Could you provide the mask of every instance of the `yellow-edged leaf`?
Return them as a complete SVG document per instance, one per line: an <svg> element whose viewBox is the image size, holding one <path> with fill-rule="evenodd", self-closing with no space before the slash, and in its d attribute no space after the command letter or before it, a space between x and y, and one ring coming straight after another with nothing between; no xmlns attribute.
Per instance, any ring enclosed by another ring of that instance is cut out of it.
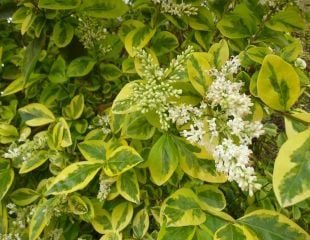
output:
<svg viewBox="0 0 310 240"><path fill-rule="evenodd" d="M257 83L257 89L258 95L264 103L275 110L284 111L288 110L297 100L300 94L300 81L298 76L293 67L288 63L278 56L269 54L264 59L258 76Z"/></svg>
<svg viewBox="0 0 310 240"><path fill-rule="evenodd" d="M87 186L89 182L93 179L99 170L103 165L101 161L92 162L88 161L80 162L71 164L60 172L55 178L47 190L46 195L52 195L66 194L82 189Z"/></svg>
<svg viewBox="0 0 310 240"><path fill-rule="evenodd" d="M292 205L310 197L310 183L309 179L310 173L310 129L309 129L289 138L281 147L275 162L273 177L273 185L274 191L278 201L282 207L286 207Z"/></svg>

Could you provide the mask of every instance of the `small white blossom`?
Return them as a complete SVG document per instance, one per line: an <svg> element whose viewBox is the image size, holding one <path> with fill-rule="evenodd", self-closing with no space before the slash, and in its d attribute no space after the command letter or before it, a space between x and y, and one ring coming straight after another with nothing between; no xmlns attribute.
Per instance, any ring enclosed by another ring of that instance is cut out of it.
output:
<svg viewBox="0 0 310 240"><path fill-rule="evenodd" d="M101 201L102 201L106 200L111 190L111 183L106 181L107 180L100 180L99 186L99 190L97 195L97 199Z"/></svg>
<svg viewBox="0 0 310 240"><path fill-rule="evenodd" d="M253 192L261 187L257 182L257 179L255 175L254 168L250 166L249 156L252 152L247 145L235 145L231 139L224 139L221 145L216 146L213 155L215 160L217 171L224 173L228 176L228 181L236 181L239 187L244 191L248 191L249 195L253 195Z"/></svg>
<svg viewBox="0 0 310 240"><path fill-rule="evenodd" d="M235 119L230 119L227 123L227 125L231 133L232 134L238 137L241 144L250 144L253 138L256 137L256 138L260 136L264 133L263 126L260 122L256 121L257 122L253 122L245 121L240 118L233 118Z"/></svg>
<svg viewBox="0 0 310 240"><path fill-rule="evenodd" d="M151 0L156 4L160 4L161 8L161 10L163 13L167 13L171 15L175 15L180 17L183 15L188 15L186 16L195 15L198 13L198 8L195 7L190 4L184 3L176 3L175 1L171 0Z"/></svg>
<svg viewBox="0 0 310 240"><path fill-rule="evenodd" d="M12 159L16 158L20 156L20 152L18 148L16 146L15 148L9 149L8 152L4 153L3 156L5 158Z"/></svg>
<svg viewBox="0 0 310 240"><path fill-rule="evenodd" d="M251 111L251 107L253 104L248 96L239 92L244 83L238 82L233 82L224 78L221 74L220 76L216 78L209 88L207 94L207 99L211 101L211 106L213 107L220 106L222 111L226 111L228 115L236 117L242 117L249 114Z"/></svg>
<svg viewBox="0 0 310 240"><path fill-rule="evenodd" d="M186 60L192 52L192 47L188 47L181 55L177 56L176 60L172 60L169 68L164 70L160 68L158 64L153 63L152 56L145 51L140 49L135 49L136 54L135 56L140 60L143 71L142 77L144 81L135 82L132 87L133 93L131 96L130 101L132 105L137 105L142 113L146 113L150 111L154 111L158 115L162 130L168 130L170 121L168 112L170 105L169 99L174 98L179 98L182 93L182 89L175 89L172 84L177 80L180 74L184 69L183 65L185 64Z"/></svg>
<svg viewBox="0 0 310 240"><path fill-rule="evenodd" d="M297 58L295 62L294 63L295 67L302 69L306 69L307 65L306 61L301 58Z"/></svg>
<svg viewBox="0 0 310 240"><path fill-rule="evenodd" d="M207 121L209 125L209 130L212 138L213 137L218 137L219 134L217 130L216 118L211 118L213 119L207 120Z"/></svg>
<svg viewBox="0 0 310 240"><path fill-rule="evenodd" d="M203 145L203 138L206 132L204 128L204 123L201 121L195 121L194 123L190 125L190 129L188 130L183 130L181 133L181 135L187 139L190 143L194 144L196 143L200 145Z"/></svg>

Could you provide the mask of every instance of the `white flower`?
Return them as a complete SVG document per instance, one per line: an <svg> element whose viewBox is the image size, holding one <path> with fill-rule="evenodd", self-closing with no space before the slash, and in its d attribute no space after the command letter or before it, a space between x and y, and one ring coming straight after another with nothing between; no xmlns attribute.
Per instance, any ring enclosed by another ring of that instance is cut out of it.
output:
<svg viewBox="0 0 310 240"><path fill-rule="evenodd" d="M16 146L15 148L9 149L8 152L4 153L3 156L4 158L8 158L11 159L16 158L20 156L20 152L18 148Z"/></svg>
<svg viewBox="0 0 310 240"><path fill-rule="evenodd" d="M295 67L302 69L306 69L307 65L306 61L301 58L297 58L295 62L294 63Z"/></svg>
<svg viewBox="0 0 310 240"><path fill-rule="evenodd" d="M213 107L220 106L222 111L226 111L228 115L237 117L241 117L247 115L251 112L251 107L253 104L248 96L244 94L239 94L240 90L244 83L238 82L233 82L229 80L226 80L223 74L219 74L209 88L207 92L207 99L211 101L211 106Z"/></svg>
<svg viewBox="0 0 310 240"><path fill-rule="evenodd" d="M204 128L204 123L201 121L195 121L194 123L190 125L190 130L183 130L181 133L182 136L186 138L189 142L193 144L197 143L198 144L203 145L203 138L206 132Z"/></svg>
<svg viewBox="0 0 310 240"><path fill-rule="evenodd" d="M263 126L260 122L256 121L257 122L252 122L241 120L243 119L236 117L238 118L230 119L227 123L227 125L230 131L230 133L238 137L241 144L250 144L253 138L256 137L256 138L260 136L264 133Z"/></svg>
<svg viewBox="0 0 310 240"><path fill-rule="evenodd" d="M101 201L102 201L106 200L111 190L111 183L106 181L107 180L101 180L99 184L99 190L97 195L97 199Z"/></svg>
<svg viewBox="0 0 310 240"><path fill-rule="evenodd" d="M161 10L163 13L167 13L173 15L179 16L180 17L183 15L188 15L188 16L192 15L196 15L198 10L197 8L192 6L191 4L181 3L176 3L172 0L151 0L156 4L160 4L161 6Z"/></svg>
<svg viewBox="0 0 310 240"><path fill-rule="evenodd" d="M217 130L216 118L212 118L211 120L207 120L207 121L209 125L209 130L212 138L213 137L217 137L219 134Z"/></svg>
<svg viewBox="0 0 310 240"><path fill-rule="evenodd" d="M260 188L260 184L257 183L254 168L250 166L249 156L252 152L247 145L235 145L231 139L224 139L221 145L216 146L213 152L213 156L216 164L217 171L221 172L227 175L229 181L236 181L239 187L244 191L248 191L252 196L254 191Z"/></svg>
<svg viewBox="0 0 310 240"><path fill-rule="evenodd" d="M229 60L222 66L221 71L222 73L227 74L236 74L238 72L240 65L240 61L238 56L234 56L236 57L232 57L231 60Z"/></svg>

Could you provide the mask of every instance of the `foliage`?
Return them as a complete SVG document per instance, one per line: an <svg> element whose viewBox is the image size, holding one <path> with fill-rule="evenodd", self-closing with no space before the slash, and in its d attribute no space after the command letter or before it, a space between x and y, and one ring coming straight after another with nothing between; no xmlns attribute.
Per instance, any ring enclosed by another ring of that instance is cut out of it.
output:
<svg viewBox="0 0 310 240"><path fill-rule="evenodd" d="M187 240L224 239L309 239L310 205L310 137L309 84L306 62L302 59L304 42L299 39L304 28L308 28L307 15L296 1L282 0L206 0L185 1L163 0L22 0L17 3L5 0L0 6L0 201L0 239L102 239Z"/></svg>

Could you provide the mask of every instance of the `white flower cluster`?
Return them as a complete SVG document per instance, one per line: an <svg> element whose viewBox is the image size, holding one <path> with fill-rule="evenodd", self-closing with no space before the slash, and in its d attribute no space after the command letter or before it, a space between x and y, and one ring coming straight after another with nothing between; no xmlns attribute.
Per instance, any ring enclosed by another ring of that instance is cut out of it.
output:
<svg viewBox="0 0 310 240"><path fill-rule="evenodd" d="M88 126L88 129L92 129L98 127L96 128L101 128L102 131L104 135L107 135L112 132L111 131L109 123L109 116L104 114L105 115L98 115L93 119L92 124Z"/></svg>
<svg viewBox="0 0 310 240"><path fill-rule="evenodd" d="M254 191L261 188L261 185L257 183L257 177L256 179L254 168L250 166L250 162L249 157L252 152L248 147L248 146L243 144L239 145L235 144L231 139L224 139L220 145L216 146L213 155L216 165L217 171L224 173L228 176L228 181L236 181L239 187L244 191L249 191L249 196L253 195Z"/></svg>
<svg viewBox="0 0 310 240"><path fill-rule="evenodd" d="M3 154L4 159L5 158L12 159L21 159L22 161L26 161L34 155L38 150L43 149L47 146L47 135L45 134L36 134L38 135L34 136L33 140L26 139L25 143L18 145L16 143L12 143L7 152Z"/></svg>
<svg viewBox="0 0 310 240"><path fill-rule="evenodd" d="M50 240L58 240L62 239L63 233L63 229L61 228L57 228L53 229L53 230L49 232L48 237L47 239Z"/></svg>
<svg viewBox="0 0 310 240"><path fill-rule="evenodd" d="M240 63L237 57L233 58L224 65L220 71L213 69L209 72L215 79L209 88L206 96L207 100L211 102L211 107L220 106L222 111L227 113L227 114L235 117L248 115L251 111L252 103L250 98L245 94L241 94L240 91L243 85L243 82L234 82L227 79L233 74L237 73Z"/></svg>
<svg viewBox="0 0 310 240"><path fill-rule="evenodd" d="M13 233L1 234L0 232L0 239L3 240L22 240L20 233Z"/></svg>
<svg viewBox="0 0 310 240"><path fill-rule="evenodd" d="M275 0L259 0L259 4L264 5L271 7L275 7L277 5L277 1Z"/></svg>
<svg viewBox="0 0 310 240"><path fill-rule="evenodd" d="M188 130L183 130L181 133L182 136L186 138L189 142L193 144L197 143L200 145L204 145L203 138L206 132L204 126L204 122L202 121L198 121L196 120L195 122L190 125L190 129Z"/></svg>
<svg viewBox="0 0 310 240"><path fill-rule="evenodd" d="M104 201L106 200L108 196L111 191L111 187L116 180L116 178L105 176L107 175L102 174L100 175L99 186L99 190L97 195L97 199L100 201Z"/></svg>
<svg viewBox="0 0 310 240"><path fill-rule="evenodd" d="M171 0L151 0L156 4L160 4L162 13L166 13L171 15L175 15L180 17L183 15L188 15L186 16L195 15L198 13L198 8L197 8L191 5L193 4L181 3L176 3L175 1Z"/></svg>
<svg viewBox="0 0 310 240"><path fill-rule="evenodd" d="M150 111L155 111L159 118L162 130L167 130L169 127L169 121L168 110L170 105L169 100L171 97L177 98L182 94L182 90L173 88L172 83L173 83L180 78L180 74L185 70L184 66L185 62L188 58L192 51L192 47L190 47L174 60L170 62L170 68L164 69L160 68L158 65L153 63L151 55L147 53L143 50L136 50L136 57L141 61L141 65L143 69L143 73L142 77L144 81L138 82L133 85L133 94L130 100L132 104L138 104L139 108L140 108L142 113L146 113Z"/></svg>
<svg viewBox="0 0 310 240"><path fill-rule="evenodd" d="M94 50L97 54L99 54L103 55L111 51L112 49L111 45L107 45L103 42L106 38L108 33L107 29L103 26L102 22L98 19L85 16L82 16L78 18L78 26L76 30L76 33L79 38L79 39L86 49Z"/></svg>
<svg viewBox="0 0 310 240"><path fill-rule="evenodd" d="M245 94L241 93L242 83L234 81L234 76L238 71L240 63L238 58L235 57L226 62L220 70L214 69L207 71L214 79L207 92L204 101L202 101L199 107L184 104L176 107L172 107L168 110L170 121L180 126L190 123L188 129L184 130L179 133L191 143L205 148L212 153L215 161L217 171L227 175L229 181L236 181L241 189L248 192L251 196L255 190L259 189L261 185L257 183L257 178L255 174L254 169L251 165L250 156L252 152L249 148L253 138L258 137L264 133L263 126L259 121L251 122L245 119L251 112L252 103L250 97Z"/></svg>
<svg viewBox="0 0 310 240"><path fill-rule="evenodd" d="M33 205L21 208L22 207L18 207L13 203L8 203L6 206L8 210L8 214L10 215L14 215L14 219L12 222L15 231L14 234L15 236L15 233L22 232L27 226L30 222L33 215L35 211L35 206Z"/></svg>
<svg viewBox="0 0 310 240"><path fill-rule="evenodd" d="M173 123L176 123L177 126L180 126L185 124L192 120L193 116L201 117L201 113L200 109L192 106L191 105L181 104L182 105L172 106L168 109L168 116L169 120Z"/></svg>

